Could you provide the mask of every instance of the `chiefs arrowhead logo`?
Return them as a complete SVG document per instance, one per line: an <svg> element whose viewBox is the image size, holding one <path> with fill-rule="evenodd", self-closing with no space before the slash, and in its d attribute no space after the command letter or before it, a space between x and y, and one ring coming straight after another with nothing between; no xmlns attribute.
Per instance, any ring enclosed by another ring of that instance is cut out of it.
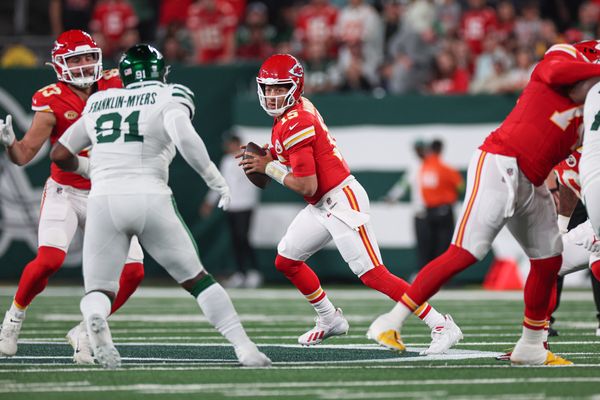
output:
<svg viewBox="0 0 600 400"><path fill-rule="evenodd" d="M566 164L571 168L576 166L577 162L576 158L571 154L566 160Z"/></svg>
<svg viewBox="0 0 600 400"><path fill-rule="evenodd" d="M289 70L289 73L294 76L301 78L303 75L304 74L302 65L298 62L296 62L294 66Z"/></svg>
<svg viewBox="0 0 600 400"><path fill-rule="evenodd" d="M280 140L276 140L275 145L275 149L277 154L281 154L283 151L283 149L279 141Z"/></svg>

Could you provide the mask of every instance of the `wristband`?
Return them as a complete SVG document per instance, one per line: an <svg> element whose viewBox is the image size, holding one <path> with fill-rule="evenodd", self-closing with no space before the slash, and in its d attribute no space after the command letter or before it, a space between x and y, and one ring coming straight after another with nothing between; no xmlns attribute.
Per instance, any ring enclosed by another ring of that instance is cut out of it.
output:
<svg viewBox="0 0 600 400"><path fill-rule="evenodd" d="M267 175L282 185L284 185L284 179L289 173L288 169L283 164L278 161L270 161L266 166L265 170L265 174Z"/></svg>
<svg viewBox="0 0 600 400"><path fill-rule="evenodd" d="M566 216L558 214L557 223L559 230L561 234L568 232L568 226L570 219L571 218Z"/></svg>
<svg viewBox="0 0 600 400"><path fill-rule="evenodd" d="M89 179L89 171L90 167L89 158L87 157L77 156L78 161L78 165L74 172L87 179Z"/></svg>

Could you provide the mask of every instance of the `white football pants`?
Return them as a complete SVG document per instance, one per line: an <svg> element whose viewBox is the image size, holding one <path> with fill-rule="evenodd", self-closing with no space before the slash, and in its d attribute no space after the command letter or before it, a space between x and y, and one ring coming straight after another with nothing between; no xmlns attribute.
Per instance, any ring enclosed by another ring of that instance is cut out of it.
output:
<svg viewBox="0 0 600 400"><path fill-rule="evenodd" d="M97 290L117 292L119 287L118 282L128 250L130 240L135 234L146 251L180 284L198 275L203 269L195 242L177 210L174 199L171 195L155 194L128 194L126 195L101 195L89 197L87 223L83 251L83 267L84 283L86 292Z"/></svg>

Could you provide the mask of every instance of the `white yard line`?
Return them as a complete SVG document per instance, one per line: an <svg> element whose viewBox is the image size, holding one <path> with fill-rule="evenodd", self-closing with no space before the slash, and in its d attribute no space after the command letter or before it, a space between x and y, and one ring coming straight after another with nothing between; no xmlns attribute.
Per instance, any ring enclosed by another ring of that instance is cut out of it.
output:
<svg viewBox="0 0 600 400"><path fill-rule="evenodd" d="M276 389L296 389L287 394L292 396L297 389L310 389L315 390L326 389L331 392L335 388L342 390L349 388L362 388L372 386L380 389L384 387L401 387L414 386L418 387L431 386L466 385L516 385L560 383L570 384L579 383L600 383L600 377L539 377L517 378L459 379L417 379L395 380L368 380L362 381L350 376L351 380L319 381L304 382L212 383L178 384L142 384L120 385L93 385L86 381L61 382L59 386L55 382L31 383L14 383L10 381L3 381L0 387L0 393L88 392L127 392L150 393L196 393L217 392L230 395L233 391L240 391L240 396L247 396L250 391Z"/></svg>
<svg viewBox="0 0 600 400"><path fill-rule="evenodd" d="M233 360L228 362L220 363L216 362L204 364L196 363L185 363L177 362L171 363L167 366L163 363L151 364L153 363L139 363L133 362L124 364L120 371L185 371L208 370L230 370L236 367L236 363ZM102 369L97 366L81 367L82 366L64 367L59 367L55 364L50 364L53 366L48 367L49 363L19 363L14 364L15 368L0 368L0 373L10 374L21 373L69 372L105 372L109 373L114 371ZM406 369L415 370L415 365L383 364L377 365L291 365L285 362L274 362L272 369L297 370L347 370L366 369ZM499 362L496 364L482 364L478 365L474 364L462 365L426 365L427 370L434 369L507 369L512 368L508 362ZM586 364L578 363L568 368L599 368L600 364ZM549 367L543 366L532 366L528 369L546 369ZM19 367L35 367L23 369Z"/></svg>
<svg viewBox="0 0 600 400"><path fill-rule="evenodd" d="M438 300L453 300L464 302L488 300L509 301L523 301L523 291L500 291L470 290L461 290L447 289L439 292L433 299ZM288 288L280 289L228 289L227 291L233 299L249 300L253 299L262 300L278 300L287 299L301 301L301 295L294 289ZM335 288L327 290L329 297L339 300L389 300L386 296L373 290L365 289L357 285L357 289L339 289ZM181 298L190 299L190 295L179 287L141 287L135 293L134 298ZM52 286L45 289L39 297L61 297L70 296L79 298L83 296L83 288L75 286ZM566 301L589 301L593 299L591 290L581 290L573 291L565 290L561 297ZM0 293L12 294L17 290L15 285L0 285Z"/></svg>

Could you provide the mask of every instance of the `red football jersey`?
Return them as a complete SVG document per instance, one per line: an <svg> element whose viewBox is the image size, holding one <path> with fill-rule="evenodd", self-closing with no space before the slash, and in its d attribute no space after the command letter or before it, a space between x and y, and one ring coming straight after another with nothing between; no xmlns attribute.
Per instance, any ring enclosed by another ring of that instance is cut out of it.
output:
<svg viewBox="0 0 600 400"><path fill-rule="evenodd" d="M554 171L561 185L565 186L572 190L576 194L578 198L581 198L581 186L579 174L579 164L581 156L581 147L579 147L564 160L554 167Z"/></svg>
<svg viewBox="0 0 600 400"><path fill-rule="evenodd" d="M190 31L196 47L196 60L201 63L214 62L218 61L225 55L227 37L233 35L235 31L237 21L237 17L233 8L229 3L224 2L222 3L216 3L216 7L213 10L203 6L202 3L194 3L189 6L186 26Z"/></svg>
<svg viewBox="0 0 600 400"><path fill-rule="evenodd" d="M294 33L299 41L305 44L306 42L321 43L326 46L329 53L335 52L334 43L334 31L338 14L337 8L331 5L316 5L308 4L301 8L297 19Z"/></svg>
<svg viewBox="0 0 600 400"><path fill-rule="evenodd" d="M566 158L578 145L583 127L582 115L583 107L573 102L567 95L567 88L579 81L600 75L600 64L593 64L584 60L582 55L572 46L567 44L559 44L551 47L534 70L530 80L513 109L499 128L490 134L480 148L491 153L500 154L517 158L519 167L530 181L537 186L542 184L554 166Z"/></svg>
<svg viewBox="0 0 600 400"><path fill-rule="evenodd" d="M295 105L291 107L279 118L275 119L272 131L271 143L278 160L285 165L291 168L294 176L302 177L316 174L318 182L317 192L312 196L304 198L309 204L316 204L323 195L338 185L351 174L349 168L336 146L335 142L321 116L312 103L307 98L301 98Z"/></svg>
<svg viewBox="0 0 600 400"><path fill-rule="evenodd" d="M463 14L461 22L461 35L468 45L474 55L479 55L482 51L482 42L486 35L491 31L495 29L497 22L495 9L487 7L479 10L468 10Z"/></svg>
<svg viewBox="0 0 600 400"><path fill-rule="evenodd" d="M85 107L85 101L76 94L67 83L59 82L49 85L37 91L32 98L32 110L36 112L48 112L53 113L56 119L56 123L50 137L51 144L54 144L71 125L79 118ZM61 170L55 163L51 163L51 175L52 179L61 184L66 185L85 190L89 190L91 186L90 181L74 173ZM94 86L97 91L112 88L118 88L122 87L122 83L119 77L118 69L108 70L103 72L103 76ZM87 152L85 151L79 154L87 157Z"/></svg>
<svg viewBox="0 0 600 400"><path fill-rule="evenodd" d="M135 28L138 23L138 20L134 10L127 2L113 3L100 3L95 7L90 26L93 31L99 31L110 41L119 41L125 30Z"/></svg>

